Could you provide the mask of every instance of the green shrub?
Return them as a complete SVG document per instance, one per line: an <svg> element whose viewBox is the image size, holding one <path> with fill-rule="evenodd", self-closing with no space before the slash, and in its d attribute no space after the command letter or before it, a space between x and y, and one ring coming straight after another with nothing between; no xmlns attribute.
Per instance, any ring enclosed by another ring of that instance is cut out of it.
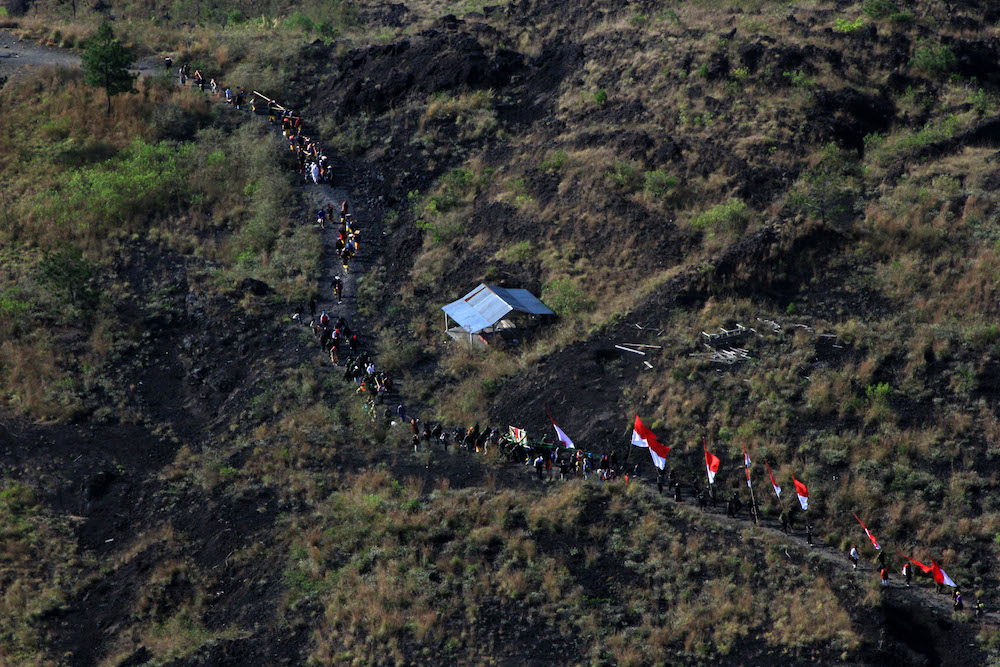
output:
<svg viewBox="0 0 1000 667"><path fill-rule="evenodd" d="M991 94L982 88L979 88L969 94L969 102L978 115L985 116L994 114L996 109L996 100Z"/></svg>
<svg viewBox="0 0 1000 667"><path fill-rule="evenodd" d="M549 154L548 157L539 164L538 169L544 171L555 172L561 170L567 158L567 153L563 149Z"/></svg>
<svg viewBox="0 0 1000 667"><path fill-rule="evenodd" d="M703 229L718 232L742 233L749 221L749 214L745 203L735 198L726 203L717 205L712 208L697 215L690 224L693 229Z"/></svg>
<svg viewBox="0 0 1000 667"><path fill-rule="evenodd" d="M600 105L604 105L607 101L608 95L605 89L598 89L593 95L593 99L596 103Z"/></svg>
<svg viewBox="0 0 1000 667"><path fill-rule="evenodd" d="M24 315L29 311L31 306L30 302L21 299L17 293L12 289L8 289L0 294L0 319L7 321L12 321Z"/></svg>
<svg viewBox="0 0 1000 667"><path fill-rule="evenodd" d="M555 312L561 316L567 316L579 313L587 309L590 305L590 301L585 295L583 291L576 283L569 279L558 279L550 282L543 288L543 301Z"/></svg>
<svg viewBox="0 0 1000 667"><path fill-rule="evenodd" d="M85 258L79 248L69 247L54 253L48 253L39 265L38 270L38 276L39 282L49 285L56 291L65 294L72 304L85 307L91 307L95 304L97 295L90 283L95 273L95 266Z"/></svg>
<svg viewBox="0 0 1000 667"><path fill-rule="evenodd" d="M877 383L879 384L869 385L865 389L866 397L870 404L884 403L891 392L891 386L887 383Z"/></svg>
<svg viewBox="0 0 1000 667"><path fill-rule="evenodd" d="M808 90L812 88L814 81L808 77L802 70L785 71L783 75L793 86L802 90Z"/></svg>
<svg viewBox="0 0 1000 667"><path fill-rule="evenodd" d="M936 43L929 39L921 39L914 48L914 52L909 65L930 75L939 76L946 74L955 66L957 60L951 48L947 45Z"/></svg>
<svg viewBox="0 0 1000 667"><path fill-rule="evenodd" d="M677 179L664 170L655 170L646 173L644 177L644 190L651 198L658 201L663 199L669 195L677 186Z"/></svg>
<svg viewBox="0 0 1000 667"><path fill-rule="evenodd" d="M620 160L616 160L608 172L608 179L612 185L617 187L627 192L633 192L638 189L642 180L642 174L633 164Z"/></svg>
<svg viewBox="0 0 1000 667"><path fill-rule="evenodd" d="M841 33L848 34L852 33L858 30L863 26L864 20L862 17L858 17L856 20L852 21L840 18L836 19L834 30Z"/></svg>
<svg viewBox="0 0 1000 667"><path fill-rule="evenodd" d="M866 0L862 6L862 10L870 19L877 20L886 18L896 13L897 8L893 0Z"/></svg>

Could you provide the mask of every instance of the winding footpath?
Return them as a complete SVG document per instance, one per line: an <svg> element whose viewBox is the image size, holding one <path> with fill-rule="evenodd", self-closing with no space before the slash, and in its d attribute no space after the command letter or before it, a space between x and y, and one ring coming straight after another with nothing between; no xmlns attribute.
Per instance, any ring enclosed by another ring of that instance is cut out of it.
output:
<svg viewBox="0 0 1000 667"><path fill-rule="evenodd" d="M322 246L320 271L317 286L317 314L325 311L333 318L343 316L358 333L363 348L374 354L376 342L369 326L362 326L358 305L358 279L374 267L383 251L383 233L380 221L369 219L363 206L359 206L352 197L352 170L338 156L330 155L334 172L333 185L300 183L296 187L301 203L302 224L315 224L316 211L332 203L337 211L345 200L362 233L359 251L345 275L336 252L337 222L318 232ZM676 516L686 521L696 530L710 524L736 532L757 531L794 549L794 553L785 552L790 561L800 560L801 552L809 564L847 582L854 594L864 595L864 578L875 578L879 575L868 554L856 571L852 570L846 552L817 542L810 546L802 536L783 533L776 521L767 518L756 528L749 519L727 517L722 509L699 510L690 501L674 508ZM76 54L59 49L40 46L19 38L7 30L0 30L0 77L38 66L79 67L80 59ZM903 599L932 611L940 618L959 618L953 613L950 594L935 594L933 584L924 576L915 572L913 587L904 587L898 568L894 568L889 589L886 593L890 599ZM329 283L338 274L343 281L342 303L338 304ZM973 590L966 590L966 615L974 614L975 596ZM156 66L145 61L136 68L141 73L151 73ZM985 622L996 625L1000 620L998 612L986 613ZM529 467L524 470L525 477L534 478L534 471ZM511 483L501 475L494 479L504 485ZM900 559L890 552L892 563ZM855 540L858 547L862 546L862 540ZM266 122L264 118L254 120Z"/></svg>

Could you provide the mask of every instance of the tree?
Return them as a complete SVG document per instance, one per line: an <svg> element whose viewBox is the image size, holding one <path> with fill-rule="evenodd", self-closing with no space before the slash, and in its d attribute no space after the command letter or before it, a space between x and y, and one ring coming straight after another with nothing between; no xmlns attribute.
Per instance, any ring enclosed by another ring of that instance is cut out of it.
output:
<svg viewBox="0 0 1000 667"><path fill-rule="evenodd" d="M47 253L38 266L38 281L50 285L53 289L66 294L73 305L88 309L96 305L98 295L93 286L93 279L96 271L94 265L84 257L81 250L73 245L54 253Z"/></svg>
<svg viewBox="0 0 1000 667"><path fill-rule="evenodd" d="M133 56L130 50L114 37L114 33L110 23L104 22L93 37L88 40L82 58L85 83L91 86L104 88L107 96L107 115L111 113L111 97L120 93L135 92L134 85L135 75L128 71L133 63Z"/></svg>
<svg viewBox="0 0 1000 667"><path fill-rule="evenodd" d="M820 163L802 174L790 190L788 203L792 209L817 217L824 223L843 224L854 214L860 198L860 175L857 162L851 160L847 152L841 149L833 142L822 148Z"/></svg>

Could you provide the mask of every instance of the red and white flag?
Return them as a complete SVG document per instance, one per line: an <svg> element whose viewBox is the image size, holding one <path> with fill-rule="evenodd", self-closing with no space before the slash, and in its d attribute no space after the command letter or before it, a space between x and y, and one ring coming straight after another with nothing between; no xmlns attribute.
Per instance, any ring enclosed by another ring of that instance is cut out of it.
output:
<svg viewBox="0 0 1000 667"><path fill-rule="evenodd" d="M555 422L553 418L549 415L550 420L552 423L557 435L558 440L567 448L575 448L575 446L571 439L565 434Z"/></svg>
<svg viewBox="0 0 1000 667"><path fill-rule="evenodd" d="M707 473L710 484L714 484L714 480L721 463L719 458L707 451L707 444L703 437L703 447L705 454Z"/></svg>
<svg viewBox="0 0 1000 667"><path fill-rule="evenodd" d="M509 426L509 431L511 437L515 443L520 444L525 443L527 438L525 429L516 428L518 427Z"/></svg>
<svg viewBox="0 0 1000 667"><path fill-rule="evenodd" d="M854 517L859 523L870 540L876 550L881 550L881 546L877 542L876 538L872 535L863 522L859 518L856 513L852 513Z"/></svg>
<svg viewBox="0 0 1000 667"><path fill-rule="evenodd" d="M957 589L957 585L940 567L932 558L932 567L931 567L934 580L937 583L949 586Z"/></svg>
<svg viewBox="0 0 1000 667"><path fill-rule="evenodd" d="M665 458L671 448L661 444L656 438L655 434L643 424L637 415L635 419L631 443L635 446L646 448L649 450L653 463L658 469L663 470L665 466Z"/></svg>
<svg viewBox="0 0 1000 667"><path fill-rule="evenodd" d="M745 442L743 443L744 457L744 461L746 477L746 480L748 488L752 488L751 483L750 473L751 461L748 455L746 448Z"/></svg>
<svg viewBox="0 0 1000 667"><path fill-rule="evenodd" d="M896 553L912 563L916 566L926 574L931 572L933 568L903 554L897 551Z"/></svg>
<svg viewBox="0 0 1000 667"><path fill-rule="evenodd" d="M781 487L777 485L772 473L765 458L765 465L768 471L769 476L775 493L780 502Z"/></svg>
<svg viewBox="0 0 1000 667"><path fill-rule="evenodd" d="M798 499L803 510L808 510L808 491L806 485L796 479L793 474L792 478L795 487Z"/></svg>

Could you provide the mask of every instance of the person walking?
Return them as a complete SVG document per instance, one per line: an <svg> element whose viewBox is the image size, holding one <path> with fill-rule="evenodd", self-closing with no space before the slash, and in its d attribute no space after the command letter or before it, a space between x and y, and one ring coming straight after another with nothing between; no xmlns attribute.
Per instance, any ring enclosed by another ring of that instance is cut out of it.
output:
<svg viewBox="0 0 1000 667"><path fill-rule="evenodd" d="M849 558L853 566L853 570L857 570L860 555L856 547L852 547L849 553Z"/></svg>
<svg viewBox="0 0 1000 667"><path fill-rule="evenodd" d="M339 305L342 301L343 282L340 276L335 275L331 282L331 287L333 290Z"/></svg>
<svg viewBox="0 0 1000 667"><path fill-rule="evenodd" d="M880 571L880 578L882 587L888 587L889 583L889 575L887 567L882 567Z"/></svg>
<svg viewBox="0 0 1000 667"><path fill-rule="evenodd" d="M960 611L964 609L964 606L961 593L957 588L954 593L954 611Z"/></svg>
<svg viewBox="0 0 1000 667"><path fill-rule="evenodd" d="M912 565L908 562L903 565L902 574L905 580L905 584L908 588L911 586L912 570Z"/></svg>
<svg viewBox="0 0 1000 667"><path fill-rule="evenodd" d="M398 404L396 410L396 414L398 418L402 423L408 421L406 417L406 408L402 402Z"/></svg>

